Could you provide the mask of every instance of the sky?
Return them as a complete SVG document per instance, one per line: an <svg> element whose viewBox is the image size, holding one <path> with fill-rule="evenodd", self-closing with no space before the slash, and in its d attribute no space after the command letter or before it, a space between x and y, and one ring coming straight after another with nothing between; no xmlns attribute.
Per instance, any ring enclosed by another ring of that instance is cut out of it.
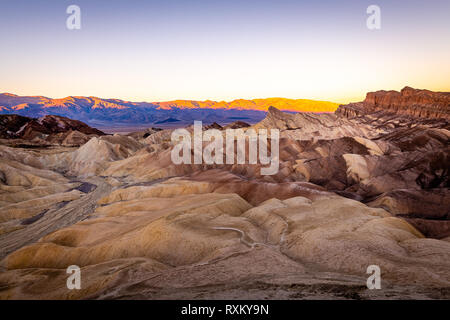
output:
<svg viewBox="0 0 450 320"><path fill-rule="evenodd" d="M229 101L240 98L246 99L276 97L314 99L344 103L364 100L366 92L380 90L399 90L405 86L438 91L450 91L450 0L403 1L399 0L342 1L246 0L166 0L154 1L132 0L0 0L0 92L61 98L71 95L121 99L133 101L164 101L180 99ZM74 4L81 8L81 30L70 30L66 28L67 7ZM366 25L368 5L377 4L381 10L381 29L369 30Z"/></svg>

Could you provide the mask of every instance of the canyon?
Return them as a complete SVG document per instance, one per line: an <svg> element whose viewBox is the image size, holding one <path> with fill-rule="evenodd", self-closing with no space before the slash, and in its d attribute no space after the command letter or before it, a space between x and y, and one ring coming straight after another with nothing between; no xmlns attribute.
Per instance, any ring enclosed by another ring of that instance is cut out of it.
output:
<svg viewBox="0 0 450 320"><path fill-rule="evenodd" d="M218 118L210 117L203 130L213 128L225 135L227 129L279 130L279 171L272 175L261 175L261 164L218 163L176 164L171 160L173 128L157 128L156 124L144 130L123 134L108 134L78 120L72 120L61 115L31 114L13 115L19 96L1 95L0 100L9 101L0 117L0 299L450 299L450 93L406 88L400 91L380 91L369 93L363 102L306 110L323 112L297 112L283 100L269 101L254 110L252 103L239 100L241 111L247 114L260 113L261 120L250 123L237 119L214 123L215 119L223 119L223 107L217 107ZM369 290L366 286L368 265L379 265L382 275L382 290ZM68 290L66 268L74 264L81 268L81 290ZM24 110L61 104L42 97L20 97ZM193 135L192 118L194 108L178 108L176 119L188 123L185 130ZM110 99L97 112L118 105L121 117L134 108ZM170 112L174 103L156 107ZM74 98L74 108L81 103Z"/></svg>

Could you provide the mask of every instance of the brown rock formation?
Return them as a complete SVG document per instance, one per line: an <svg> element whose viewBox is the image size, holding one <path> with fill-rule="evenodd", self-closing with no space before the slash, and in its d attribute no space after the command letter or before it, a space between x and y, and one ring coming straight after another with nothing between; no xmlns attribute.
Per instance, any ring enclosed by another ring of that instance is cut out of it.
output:
<svg viewBox="0 0 450 320"><path fill-rule="evenodd" d="M25 117L13 114L7 115L0 115L0 138L5 139L18 139L16 142L21 143L20 140L31 142L33 141L37 144L45 144L74 145L78 146L83 144L89 140L93 135L99 136L106 135L101 131L91 127L80 121L53 115L48 115L37 119Z"/></svg>
<svg viewBox="0 0 450 320"><path fill-rule="evenodd" d="M400 92L394 91L383 91L369 92L363 102L346 105L341 105L336 111L337 114L350 118L380 111L387 113L393 113L399 115L409 116L417 118L436 119L450 119L450 92L435 92L427 90L414 89L410 87L405 87Z"/></svg>

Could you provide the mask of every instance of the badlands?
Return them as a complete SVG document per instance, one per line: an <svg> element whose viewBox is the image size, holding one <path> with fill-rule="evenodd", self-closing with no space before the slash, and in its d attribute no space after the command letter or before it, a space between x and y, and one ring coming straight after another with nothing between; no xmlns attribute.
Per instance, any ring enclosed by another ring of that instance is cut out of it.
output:
<svg viewBox="0 0 450 320"><path fill-rule="evenodd" d="M57 116L46 116L36 119L12 115L0 115L0 299L450 299L450 124L450 93L434 92L406 87L401 91L380 91L368 94L363 102L340 106L335 113L285 113L271 106L264 120L249 127L245 122L237 122L226 127L280 130L280 162L278 174L262 177L259 165L238 164L208 165L173 164L171 160L171 129L153 129L121 135L107 135L80 122ZM72 265L81 267L81 289L68 290L66 269ZM369 290L366 285L370 264L381 268L381 290ZM213 128L224 130L220 125L214 123Z"/></svg>

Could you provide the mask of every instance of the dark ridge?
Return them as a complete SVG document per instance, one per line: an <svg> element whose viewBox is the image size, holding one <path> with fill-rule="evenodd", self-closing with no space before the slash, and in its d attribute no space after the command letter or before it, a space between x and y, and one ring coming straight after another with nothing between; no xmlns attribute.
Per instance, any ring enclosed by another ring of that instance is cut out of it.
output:
<svg viewBox="0 0 450 320"><path fill-rule="evenodd" d="M167 119L155 122L155 124L161 124L168 123L179 122L180 120L173 118L169 118Z"/></svg>
<svg viewBox="0 0 450 320"><path fill-rule="evenodd" d="M80 191L84 193L89 193L95 190L98 187L94 184L92 184L87 182L83 182L80 186L77 187L72 189L72 190L76 190Z"/></svg>
<svg viewBox="0 0 450 320"><path fill-rule="evenodd" d="M25 219L21 221L21 225L29 225L37 221L43 217L48 211L48 209L45 210L38 214L29 218Z"/></svg>

